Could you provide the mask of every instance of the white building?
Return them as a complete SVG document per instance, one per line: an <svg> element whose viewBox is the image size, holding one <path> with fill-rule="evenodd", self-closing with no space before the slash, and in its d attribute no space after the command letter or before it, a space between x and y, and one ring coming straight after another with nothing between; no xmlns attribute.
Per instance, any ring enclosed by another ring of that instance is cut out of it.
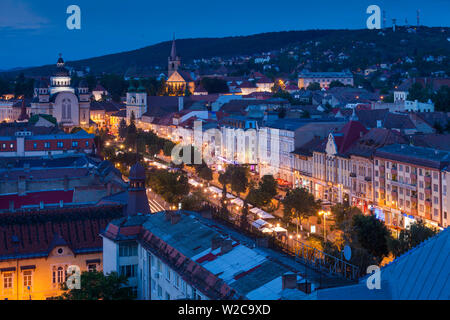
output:
<svg viewBox="0 0 450 320"><path fill-rule="evenodd" d="M90 95L86 81L81 81L77 89L72 87L69 72L65 67L64 60L60 57L57 63L56 69L51 78L49 84L42 80L35 85L34 92L34 96L31 105L31 114L45 114L52 115L62 125L68 127L74 127L76 126L89 127Z"/></svg>

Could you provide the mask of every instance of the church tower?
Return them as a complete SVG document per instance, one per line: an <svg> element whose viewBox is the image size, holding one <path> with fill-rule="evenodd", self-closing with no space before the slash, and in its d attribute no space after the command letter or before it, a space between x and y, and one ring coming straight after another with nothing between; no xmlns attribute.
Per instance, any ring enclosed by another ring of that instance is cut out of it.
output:
<svg viewBox="0 0 450 320"><path fill-rule="evenodd" d="M128 122L130 122L132 112L136 119L140 119L145 112L147 112L147 94L146 90L141 81L139 81L139 87L136 89L130 81L130 87L128 88L127 97L126 109Z"/></svg>
<svg viewBox="0 0 450 320"><path fill-rule="evenodd" d="M175 35L173 38L172 44L171 53L168 59L168 77L170 77L173 73L179 69L181 65L181 61L180 57L178 57L176 52Z"/></svg>

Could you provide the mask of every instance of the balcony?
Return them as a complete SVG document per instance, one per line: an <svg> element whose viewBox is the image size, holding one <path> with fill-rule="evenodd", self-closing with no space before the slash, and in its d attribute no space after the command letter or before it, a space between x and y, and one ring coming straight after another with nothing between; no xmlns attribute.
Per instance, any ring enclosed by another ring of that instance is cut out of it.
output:
<svg viewBox="0 0 450 320"><path fill-rule="evenodd" d="M425 206L429 208L431 208L432 203L430 199L426 199L425 202Z"/></svg>
<svg viewBox="0 0 450 320"><path fill-rule="evenodd" d="M351 177L355 178L356 177L356 173L351 172L350 174L350 178Z"/></svg>
<svg viewBox="0 0 450 320"><path fill-rule="evenodd" d="M424 179L426 184L431 184L431 176L425 176Z"/></svg>
<svg viewBox="0 0 450 320"><path fill-rule="evenodd" d="M383 165L379 166L379 168L380 172L384 173L385 171L385 167L386 166Z"/></svg>
<svg viewBox="0 0 450 320"><path fill-rule="evenodd" d="M397 175L398 174L397 170L398 169L393 167L391 170L391 174L393 175Z"/></svg>
<svg viewBox="0 0 450 320"><path fill-rule="evenodd" d="M369 182L372 181L372 177L368 176L366 176L365 179L365 181Z"/></svg>

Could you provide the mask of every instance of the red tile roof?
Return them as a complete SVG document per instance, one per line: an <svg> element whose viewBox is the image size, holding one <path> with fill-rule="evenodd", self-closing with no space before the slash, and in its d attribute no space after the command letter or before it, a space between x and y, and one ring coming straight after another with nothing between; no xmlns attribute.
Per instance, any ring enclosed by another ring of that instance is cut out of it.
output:
<svg viewBox="0 0 450 320"><path fill-rule="evenodd" d="M14 194L0 195L0 210L5 210L10 208L9 206L12 201L14 204L14 209L18 209L24 206L31 205L39 205L41 201L45 204L56 204L62 201L65 203L69 203L73 202L73 196L74 190L68 190L66 191L62 190L54 190L50 191L32 192L24 195Z"/></svg>
<svg viewBox="0 0 450 320"><path fill-rule="evenodd" d="M117 206L67 208L29 212L4 214L0 215L0 260L4 260L20 258L46 257L55 245L64 243L68 245L70 249L76 253L89 252L102 252L102 240L99 234L107 225L110 221L123 215L123 206Z"/></svg>

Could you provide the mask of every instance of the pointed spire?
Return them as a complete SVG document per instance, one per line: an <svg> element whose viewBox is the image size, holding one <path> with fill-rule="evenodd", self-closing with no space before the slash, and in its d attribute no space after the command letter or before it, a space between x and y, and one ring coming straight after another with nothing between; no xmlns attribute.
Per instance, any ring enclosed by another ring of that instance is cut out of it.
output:
<svg viewBox="0 0 450 320"><path fill-rule="evenodd" d="M176 51L175 37L175 33L174 32L173 37L171 52L171 60L175 60L177 56Z"/></svg>

